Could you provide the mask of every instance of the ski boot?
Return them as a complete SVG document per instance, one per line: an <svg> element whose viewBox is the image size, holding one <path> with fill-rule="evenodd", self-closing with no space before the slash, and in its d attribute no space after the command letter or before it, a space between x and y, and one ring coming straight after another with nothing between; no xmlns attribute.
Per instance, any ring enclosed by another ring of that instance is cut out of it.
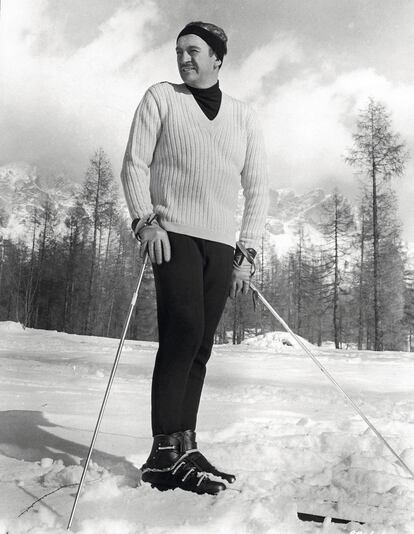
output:
<svg viewBox="0 0 414 534"><path fill-rule="evenodd" d="M207 474L191 461L184 448L184 439L182 433L178 432L170 435L158 435L154 436L153 446L149 456L145 464L141 467L142 475L142 481L150 483L152 487L162 491L178 488L200 494L208 494L215 495L227 488L222 482L214 481L208 478Z"/></svg>
<svg viewBox="0 0 414 534"><path fill-rule="evenodd" d="M221 478L225 480L230 483L234 483L236 479L235 475L223 472L214 467L197 448L196 437L196 432L192 430L187 430L182 432L184 443L184 449L189 458L192 462L199 470L213 475Z"/></svg>

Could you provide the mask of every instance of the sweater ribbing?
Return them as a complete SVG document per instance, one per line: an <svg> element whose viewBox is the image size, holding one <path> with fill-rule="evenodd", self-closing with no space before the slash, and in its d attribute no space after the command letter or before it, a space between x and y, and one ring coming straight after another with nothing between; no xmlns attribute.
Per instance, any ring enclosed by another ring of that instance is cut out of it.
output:
<svg viewBox="0 0 414 534"><path fill-rule="evenodd" d="M223 93L220 109L215 119L211 121L205 115L186 86L162 82L150 87L139 104L133 120L121 174L127 204L132 217L144 217L153 211L157 214L160 225L168 230L228 244L234 246L236 229L235 214L240 183L244 189L245 205L239 239L247 246L256 246L264 228L268 197L267 172L262 138L253 112L247 105Z"/></svg>

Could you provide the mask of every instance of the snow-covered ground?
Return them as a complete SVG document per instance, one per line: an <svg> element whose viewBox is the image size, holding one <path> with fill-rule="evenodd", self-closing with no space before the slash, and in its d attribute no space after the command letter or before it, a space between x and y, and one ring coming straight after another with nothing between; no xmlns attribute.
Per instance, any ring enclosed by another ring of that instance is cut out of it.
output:
<svg viewBox="0 0 414 534"><path fill-rule="evenodd" d="M390 453L307 356L293 345L285 334L274 334L237 346L216 346L210 363L198 423L198 444L212 463L238 475L236 483L219 496L199 496L180 491L159 492L140 482L139 468L150 450L150 383L156 343L126 342L84 491L80 500L71 532L79 534L247 534L341 533L410 534L414 533L414 482ZM22 328L17 323L0 322L0 534L64 534L76 489L73 485L52 493L57 488L79 481L81 458L85 458L119 341ZM318 349L319 358L405 460L414 470L414 357L407 353L380 353ZM298 521L297 511L351 518L367 524L321 524ZM48 497L30 508L31 503L48 492Z"/></svg>

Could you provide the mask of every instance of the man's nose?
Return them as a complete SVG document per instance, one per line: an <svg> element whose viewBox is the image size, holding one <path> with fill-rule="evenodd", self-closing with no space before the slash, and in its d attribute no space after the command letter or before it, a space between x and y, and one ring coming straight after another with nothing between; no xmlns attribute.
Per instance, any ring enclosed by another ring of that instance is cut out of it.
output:
<svg viewBox="0 0 414 534"><path fill-rule="evenodd" d="M183 51L181 57L181 64L184 64L190 61L191 61L191 57L189 53L185 51Z"/></svg>

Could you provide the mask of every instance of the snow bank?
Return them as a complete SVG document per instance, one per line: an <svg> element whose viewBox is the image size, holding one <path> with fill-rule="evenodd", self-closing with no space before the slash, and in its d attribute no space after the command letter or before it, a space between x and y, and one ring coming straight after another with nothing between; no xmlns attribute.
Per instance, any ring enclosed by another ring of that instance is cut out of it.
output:
<svg viewBox="0 0 414 534"><path fill-rule="evenodd" d="M44 487L58 487L73 484L77 484L80 480L83 469L83 465L75 465L65 466L61 460L53 462L49 470L39 479ZM88 470L86 478L86 482L102 480L107 474L107 470L91 461ZM42 466L42 460L40 464Z"/></svg>
<svg viewBox="0 0 414 534"><path fill-rule="evenodd" d="M14 333L12 332L20 333L25 332L25 330L22 324L18 322L8 321L0 321L0 332Z"/></svg>
<svg viewBox="0 0 414 534"><path fill-rule="evenodd" d="M77 534L138 534L139 532L135 523L120 519L116 520L110 520L95 518L96 519L83 521L80 530L73 530L71 531ZM145 534L145 531L140 531L144 534Z"/></svg>
<svg viewBox="0 0 414 534"><path fill-rule="evenodd" d="M119 496L122 495L121 491L118 486L116 479L113 477L107 476L107 477L94 484L87 486L82 496L83 501L107 501Z"/></svg>
<svg viewBox="0 0 414 534"><path fill-rule="evenodd" d="M215 347L200 409L197 442L212 464L236 474L238 480L218 497L200 496L181 491L159 492L140 482L139 468L151 449L150 416L150 388L156 345L131 342L118 370L72 529L73 534L347 534L354 532L382 534L414 534L414 482L313 364L293 355L295 343L287 333L274 332L237 346ZM2 323L0 329L4 334L0 359L0 534L66 534L66 525L107 382L107 378L117 341L27 329L21 336ZM375 354L375 360L361 351L350 354L354 362L340 356L340 351L323 350L325 362L397 451L413 469L414 454L413 393L414 360L398 354ZM347 525L304 523L297 519L297 511L367 521L365 526L354 523ZM286 356L274 358L268 350L284 352ZM46 498L30 508L33 501L49 492Z"/></svg>
<svg viewBox="0 0 414 534"><path fill-rule="evenodd" d="M300 345L290 333L282 331L274 331L246 339L242 342L242 346L246 346L261 349L270 349L278 353L288 352L292 350L297 351L303 351ZM305 346L311 349L315 349L315 346L305 339L300 336L296 336L305 344Z"/></svg>

